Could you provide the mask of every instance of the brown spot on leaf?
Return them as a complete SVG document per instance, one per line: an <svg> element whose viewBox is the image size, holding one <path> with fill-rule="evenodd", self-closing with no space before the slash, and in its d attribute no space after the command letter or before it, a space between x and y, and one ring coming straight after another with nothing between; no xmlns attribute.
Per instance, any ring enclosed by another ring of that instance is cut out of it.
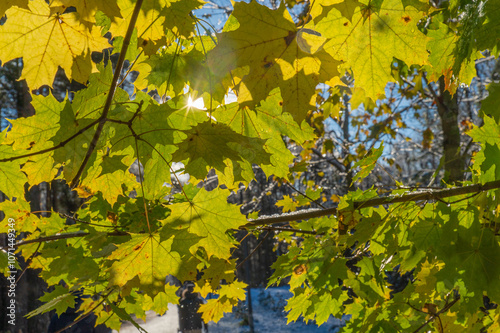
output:
<svg viewBox="0 0 500 333"><path fill-rule="evenodd" d="M405 23L409 23L411 21L411 17L407 15L405 16L403 16L402 19Z"/></svg>
<svg viewBox="0 0 500 333"><path fill-rule="evenodd" d="M306 266L303 264L301 264L297 266L293 269L295 275L300 275L306 272L307 270Z"/></svg>
<svg viewBox="0 0 500 333"><path fill-rule="evenodd" d="M289 32L288 36L285 37L285 41L287 46L289 46L294 39L296 35L296 32L292 31L289 31Z"/></svg>
<svg viewBox="0 0 500 333"><path fill-rule="evenodd" d="M272 62L267 62L265 63L264 63L263 67L267 69L271 67L273 64Z"/></svg>
<svg viewBox="0 0 500 333"><path fill-rule="evenodd" d="M348 26L348 22L346 22L342 25L347 26Z"/></svg>
<svg viewBox="0 0 500 333"><path fill-rule="evenodd" d="M136 245L133 249L133 251L135 251L141 248L142 246L142 244L140 244Z"/></svg>
<svg viewBox="0 0 500 333"><path fill-rule="evenodd" d="M281 106L283 106L283 101L280 101L279 104Z"/></svg>

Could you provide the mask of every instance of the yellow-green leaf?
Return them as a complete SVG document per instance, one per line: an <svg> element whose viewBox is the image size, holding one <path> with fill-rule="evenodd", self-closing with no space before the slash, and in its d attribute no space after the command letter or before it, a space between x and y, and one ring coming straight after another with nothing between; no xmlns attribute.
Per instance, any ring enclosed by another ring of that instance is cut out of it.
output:
<svg viewBox="0 0 500 333"><path fill-rule="evenodd" d="M10 8L7 12L8 19L0 28L1 37L0 42L0 60L4 63L16 58L23 57L24 66L21 78L26 80L30 89L35 89L45 84L51 85L59 66L63 68L68 78L72 79L72 68L75 58L93 51L100 51L105 48L109 47L107 40L100 35L99 27L94 26L90 32L88 27L79 22L75 13L59 14L53 14L44 0L34 0L29 2L29 10L16 7Z"/></svg>

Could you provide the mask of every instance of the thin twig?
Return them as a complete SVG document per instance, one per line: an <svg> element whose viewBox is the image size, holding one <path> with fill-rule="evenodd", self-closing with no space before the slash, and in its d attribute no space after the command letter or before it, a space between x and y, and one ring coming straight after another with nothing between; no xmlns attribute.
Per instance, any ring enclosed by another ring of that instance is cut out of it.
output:
<svg viewBox="0 0 500 333"><path fill-rule="evenodd" d="M317 205L323 209L327 209L323 205L317 202L318 201L311 198L306 194L297 189L293 186L287 182L284 182L284 184L291 188L291 189L295 191L309 200Z"/></svg>
<svg viewBox="0 0 500 333"><path fill-rule="evenodd" d="M43 243L39 243L36 249L32 254L26 261L26 266L23 270L20 275L17 279L15 283L16 284L18 283L26 271L28 269L29 265L34 257L36 255L42 244Z"/></svg>
<svg viewBox="0 0 500 333"><path fill-rule="evenodd" d="M73 322L61 329L54 333L59 333L63 332L69 328L76 324L82 320L93 314L93 311L97 309L100 305L106 301L108 295L109 296L113 290L112 290L105 296L103 296L103 299L94 307L86 314L82 316Z"/></svg>
<svg viewBox="0 0 500 333"><path fill-rule="evenodd" d="M441 310L434 314L430 316L428 320L427 320L412 333L417 333L426 326L432 321L436 318L440 319L439 315L440 316L443 313L449 310L454 304L460 300L460 297L455 297L453 301L449 303L446 304Z"/></svg>

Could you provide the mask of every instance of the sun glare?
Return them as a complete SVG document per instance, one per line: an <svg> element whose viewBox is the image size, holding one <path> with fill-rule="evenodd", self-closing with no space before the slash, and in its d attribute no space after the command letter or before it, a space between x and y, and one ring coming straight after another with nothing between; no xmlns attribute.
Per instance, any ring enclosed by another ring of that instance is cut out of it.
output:
<svg viewBox="0 0 500 333"><path fill-rule="evenodd" d="M206 107L205 109L203 98L201 97L193 101L192 97L190 95L188 98L187 104L188 108L196 108L202 110L206 110Z"/></svg>

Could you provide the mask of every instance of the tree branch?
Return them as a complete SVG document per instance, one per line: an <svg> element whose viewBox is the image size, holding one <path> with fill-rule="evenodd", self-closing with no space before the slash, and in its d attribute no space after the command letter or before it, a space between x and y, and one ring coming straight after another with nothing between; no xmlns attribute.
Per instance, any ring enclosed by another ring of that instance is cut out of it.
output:
<svg viewBox="0 0 500 333"><path fill-rule="evenodd" d="M75 231L77 232L59 234L50 236L41 237L34 239L27 240L16 243L15 246L16 247L34 243L41 243L41 242L73 238L82 237L86 236L90 234L89 232L79 231ZM105 235L112 236L122 236L129 235L129 233L116 231L117 232L110 232ZM5 246L0 248L0 250L5 250L10 246Z"/></svg>
<svg viewBox="0 0 500 333"><path fill-rule="evenodd" d="M99 119L99 124L92 140L90 144L84 159L70 185L71 188L78 186L79 180L90 158L96 147L105 124L107 120L107 116L111 106L124 62L126 54L134 28L135 28L136 23L143 0L137 0L128 27L126 34L124 38L122 47L120 51L120 55L116 66L115 71L110 87L109 91L103 110L103 112Z"/></svg>
<svg viewBox="0 0 500 333"><path fill-rule="evenodd" d="M377 197L363 201L354 202L354 208L358 209L375 206L413 201L432 201L460 195L471 194L500 188L500 180L489 182L482 184L476 184L467 186L438 190L433 190L398 196ZM270 224L295 221L338 214L338 209L335 207L324 209L310 209L287 214L264 216L257 219L249 219L247 224L240 227L240 229L247 229ZM68 233L50 236L42 237L35 239L18 242L16 246L55 240L87 236L88 232L79 231L72 233ZM106 234L110 236L119 236L130 235L126 232L114 231ZM9 246L5 246L0 249L3 250ZM304 234L310 232L300 231Z"/></svg>
<svg viewBox="0 0 500 333"><path fill-rule="evenodd" d="M476 193L500 188L500 180L497 180L483 184L476 184L467 186L450 188L439 190L432 190L414 193L398 196L376 197L365 201L358 202L354 202L354 208L358 209L377 206L385 204L390 204L414 201L432 201L460 195ZM327 216L337 214L338 209L335 207L322 210L318 209L310 209L287 214L276 215L259 217L258 219L249 219L249 223L245 224L240 228L250 228L264 225L302 220L306 220L311 218Z"/></svg>
<svg viewBox="0 0 500 333"><path fill-rule="evenodd" d="M16 160L33 156L42 154L64 147L67 143L71 141L75 138L83 133L87 130L95 125L99 122L99 119L92 122L71 136L67 139L61 142L55 146L42 150L35 152L30 153L12 157L8 158L0 159L0 163L3 162L8 162Z"/></svg>

